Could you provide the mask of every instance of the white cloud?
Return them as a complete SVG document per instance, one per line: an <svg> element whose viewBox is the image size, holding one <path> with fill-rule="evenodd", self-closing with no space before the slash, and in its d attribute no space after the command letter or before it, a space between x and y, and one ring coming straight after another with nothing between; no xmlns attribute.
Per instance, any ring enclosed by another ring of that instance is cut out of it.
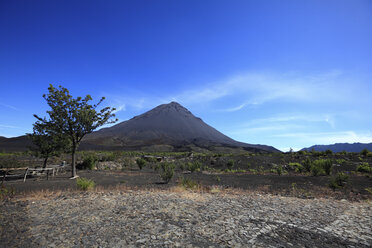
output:
<svg viewBox="0 0 372 248"><path fill-rule="evenodd" d="M18 108L15 107L7 104L1 103L0 102L0 106L1 106L14 110L18 111Z"/></svg>
<svg viewBox="0 0 372 248"><path fill-rule="evenodd" d="M326 103L343 102L348 101L351 92L355 91L355 82L348 84L347 80L340 71L333 71L315 75L302 75L298 73L286 73L282 74L276 73L248 73L231 77L220 81L214 82L192 90L188 90L172 97L177 100L189 104L196 104L209 102L224 98L233 96L237 99L244 99L240 105L233 107L220 110L230 112L240 110L249 105L253 105L262 104L267 102L276 100L287 101L315 103L326 102Z"/></svg>
<svg viewBox="0 0 372 248"><path fill-rule="evenodd" d="M322 144L345 143L354 143L358 142L363 143L372 143L372 133L369 132L359 133L352 131L341 131L339 132L319 132L311 133L313 132L306 133L302 132L298 133L287 133L272 135L275 137L290 139L305 140L309 143L314 144Z"/></svg>
<svg viewBox="0 0 372 248"><path fill-rule="evenodd" d="M0 123L0 128L5 128L18 129L22 129L20 127L8 125L1 125Z"/></svg>

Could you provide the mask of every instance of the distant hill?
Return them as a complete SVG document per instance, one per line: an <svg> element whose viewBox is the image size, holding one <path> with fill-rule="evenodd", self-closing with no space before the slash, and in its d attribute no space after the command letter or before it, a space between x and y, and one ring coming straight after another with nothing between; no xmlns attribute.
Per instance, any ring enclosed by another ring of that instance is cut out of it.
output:
<svg viewBox="0 0 372 248"><path fill-rule="evenodd" d="M80 150L126 150L159 151L199 151L210 150L228 152L237 149L254 152L281 152L274 147L263 145L254 145L236 141L218 131L204 122L199 118L195 117L191 112L176 102L172 102L168 104L162 104L147 112L131 119L117 124L111 127L102 129L86 136L83 140L80 146ZM25 151L32 144L26 135L14 138L8 138L0 137L0 151Z"/></svg>
<svg viewBox="0 0 372 248"><path fill-rule="evenodd" d="M364 149L369 149L367 150L372 151L372 143L352 143L354 144L346 143L335 143L337 144L327 145L316 145L306 148L301 149L305 151L310 151L313 149L316 151L325 151L329 149L330 150L334 152L340 152L344 151L351 152L360 152Z"/></svg>

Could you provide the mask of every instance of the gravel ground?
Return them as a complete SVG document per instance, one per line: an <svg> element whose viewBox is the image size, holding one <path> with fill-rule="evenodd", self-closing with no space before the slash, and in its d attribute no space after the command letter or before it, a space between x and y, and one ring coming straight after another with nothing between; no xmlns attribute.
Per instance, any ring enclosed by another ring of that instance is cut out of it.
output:
<svg viewBox="0 0 372 248"><path fill-rule="evenodd" d="M70 192L50 194L46 197L37 195L19 198L0 203L0 247L372 247L372 204L368 202L352 202L327 199L303 199L244 192L194 193L186 191L164 190L129 190L95 192Z"/></svg>

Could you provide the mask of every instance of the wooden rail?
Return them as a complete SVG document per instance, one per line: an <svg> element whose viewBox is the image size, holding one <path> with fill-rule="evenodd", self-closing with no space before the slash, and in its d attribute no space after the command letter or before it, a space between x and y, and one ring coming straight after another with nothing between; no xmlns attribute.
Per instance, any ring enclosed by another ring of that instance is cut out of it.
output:
<svg viewBox="0 0 372 248"><path fill-rule="evenodd" d="M6 177L11 177L20 176L18 175L8 175L6 174L10 171L15 171L24 170L23 180L25 183L27 175L29 172L36 171L46 172L47 178L48 181L49 179L49 175L51 171L53 176L57 175L59 170L62 169L66 168L66 166L52 165L54 167L40 168L21 167L19 168L0 168L0 173L1 171L3 175L2 182L3 184Z"/></svg>

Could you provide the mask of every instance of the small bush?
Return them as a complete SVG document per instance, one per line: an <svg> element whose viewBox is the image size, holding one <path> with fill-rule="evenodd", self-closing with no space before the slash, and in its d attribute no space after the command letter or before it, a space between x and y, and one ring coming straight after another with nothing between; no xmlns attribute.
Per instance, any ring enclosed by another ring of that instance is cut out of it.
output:
<svg viewBox="0 0 372 248"><path fill-rule="evenodd" d="M319 159L312 162L311 168L311 172L313 176L318 176L323 174L330 175L332 168L333 165L332 160L326 159L328 160L323 159Z"/></svg>
<svg viewBox="0 0 372 248"><path fill-rule="evenodd" d="M372 173L372 166L371 168L367 162L365 162L363 163L356 168L356 171L364 173Z"/></svg>
<svg viewBox="0 0 372 248"><path fill-rule="evenodd" d="M363 156L367 157L367 156L369 152L369 150L368 149L364 149L360 152Z"/></svg>
<svg viewBox="0 0 372 248"><path fill-rule="evenodd" d="M187 178L181 177L180 184L183 188L188 189L194 190L196 189L200 189L201 187L202 186L198 183L189 178Z"/></svg>
<svg viewBox="0 0 372 248"><path fill-rule="evenodd" d="M80 189L85 191L91 189L95 187L95 185L94 181L91 180L86 178L77 178L76 183L77 183L77 187Z"/></svg>
<svg viewBox="0 0 372 248"><path fill-rule="evenodd" d="M137 164L140 170L142 170L142 169L146 164L146 160L142 158L138 158L136 161Z"/></svg>
<svg viewBox="0 0 372 248"><path fill-rule="evenodd" d="M332 150L328 149L325 151L326 156L327 155L332 155L333 154Z"/></svg>
<svg viewBox="0 0 372 248"><path fill-rule="evenodd" d="M302 173L305 169L303 168L305 167L301 165L303 164L297 163L289 163L289 167L294 170L296 171L294 172Z"/></svg>
<svg viewBox="0 0 372 248"><path fill-rule="evenodd" d="M330 187L334 190L338 188L340 188L344 187L347 183L349 179L349 176L346 174L342 172L340 173L339 173L335 176L331 178L329 185L329 187Z"/></svg>
<svg viewBox="0 0 372 248"><path fill-rule="evenodd" d="M282 166L279 166L275 167L276 174L277 173L280 177L280 175L284 174L285 170Z"/></svg>
<svg viewBox="0 0 372 248"><path fill-rule="evenodd" d="M227 169L231 170L233 168L234 164L234 160L230 159L227 163Z"/></svg>
<svg viewBox="0 0 372 248"><path fill-rule="evenodd" d="M305 158L307 159L303 161L303 165L304 169L306 172L310 172L311 171L312 161L311 162L310 158Z"/></svg>
<svg viewBox="0 0 372 248"><path fill-rule="evenodd" d="M166 183L166 184L170 182L170 181L174 175L175 165L172 163L164 162L160 164L161 171L160 174L161 179Z"/></svg>
<svg viewBox="0 0 372 248"><path fill-rule="evenodd" d="M199 171L200 171L201 165L201 163L197 161L193 161L195 162L189 162L187 165L188 170L192 172Z"/></svg>
<svg viewBox="0 0 372 248"><path fill-rule="evenodd" d="M313 164L311 167L311 172L313 176L318 176L320 175L325 174L324 170L322 166L318 164Z"/></svg>
<svg viewBox="0 0 372 248"><path fill-rule="evenodd" d="M88 155L88 156L84 158L83 162L77 165L77 169L83 170L86 169L93 170L96 166L96 164L98 160L96 156L92 155Z"/></svg>

